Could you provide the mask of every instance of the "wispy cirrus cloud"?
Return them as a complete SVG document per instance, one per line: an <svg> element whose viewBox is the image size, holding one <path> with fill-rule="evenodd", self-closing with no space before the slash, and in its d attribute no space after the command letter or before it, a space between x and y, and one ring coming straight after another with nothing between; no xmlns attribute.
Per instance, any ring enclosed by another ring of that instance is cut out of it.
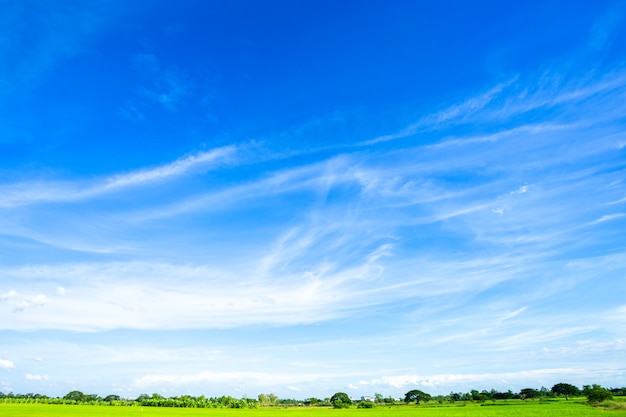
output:
<svg viewBox="0 0 626 417"><path fill-rule="evenodd" d="M626 87L626 76L623 71L605 73L603 77L590 77L587 82L577 79L568 83L567 78L558 73L545 73L532 80L515 77L459 104L455 104L439 112L426 116L395 133L384 135L362 142L361 145L374 145L378 143L391 141L434 131L441 131L459 124L466 123L474 124L487 121L491 125L503 123L505 127L509 119L540 109L548 109L552 120L544 126L573 126L568 120L568 115L583 113L587 107L606 106L609 113L598 113L591 117L587 114L581 119L587 124L594 120L603 120L616 115L614 107L623 108L619 98ZM501 133L492 133L484 136L494 139ZM516 130L526 128L516 126ZM581 118L577 118L576 123L580 122ZM565 122L557 122L560 118Z"/></svg>
<svg viewBox="0 0 626 417"><path fill-rule="evenodd" d="M506 82L499 84L485 92L474 97L472 97L461 103L453 105L441 111L424 117L418 121L406 127L399 132L380 136L361 143L361 145L371 145L412 136L425 130L438 129L442 124L451 123L461 123L471 117L478 111L482 110L498 97L498 96L504 89L515 81L517 76Z"/></svg>
<svg viewBox="0 0 626 417"><path fill-rule="evenodd" d="M152 168L138 170L123 174L119 174L103 178L84 184L80 182L35 182L14 184L1 186L4 196L0 201L0 207L8 208L45 202L67 202L83 200L126 189L163 181L171 180L187 174L195 170L205 171L229 164L236 158L239 147L233 145L197 153L177 159L173 162Z"/></svg>

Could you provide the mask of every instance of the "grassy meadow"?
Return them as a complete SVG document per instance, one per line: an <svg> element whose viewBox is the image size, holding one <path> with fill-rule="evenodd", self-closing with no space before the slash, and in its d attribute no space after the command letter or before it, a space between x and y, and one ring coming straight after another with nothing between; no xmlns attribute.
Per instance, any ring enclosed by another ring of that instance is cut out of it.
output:
<svg viewBox="0 0 626 417"><path fill-rule="evenodd" d="M200 416L223 417L385 417L479 417L560 417L626 416L626 408L607 410L572 401L534 402L490 402L483 405L472 403L458 403L440 406L423 405L419 406L379 406L372 409L337 409L314 407L268 408L254 409L209 409L142 407L122 407L75 405L28 404L0 404L0 417L56 417L77 416L110 417L124 416L161 417L191 417Z"/></svg>

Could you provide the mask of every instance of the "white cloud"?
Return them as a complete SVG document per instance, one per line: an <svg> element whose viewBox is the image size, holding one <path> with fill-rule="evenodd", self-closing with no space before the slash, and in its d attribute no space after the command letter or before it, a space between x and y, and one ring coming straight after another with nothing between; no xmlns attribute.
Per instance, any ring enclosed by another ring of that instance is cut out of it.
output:
<svg viewBox="0 0 626 417"><path fill-rule="evenodd" d="M15 368L15 364L11 361L6 359L0 359L0 369L13 369Z"/></svg>
<svg viewBox="0 0 626 417"><path fill-rule="evenodd" d="M626 202L626 197L620 199L619 200L613 201L606 203L606 205L612 205L621 204Z"/></svg>
<svg viewBox="0 0 626 417"><path fill-rule="evenodd" d="M426 387L435 389L439 387L450 386L459 386L476 384L480 385L485 382L490 383L498 383L500 386L503 380L511 384L522 384L532 381L539 381L548 379L555 380L561 378L576 376L577 378L588 375L592 373L599 376L603 376L611 375L615 370L606 369L593 371L583 368L550 368L546 369L540 369L498 373L466 374L410 375L404 375L386 376L369 381L369 385L384 387L403 388L411 386Z"/></svg>
<svg viewBox="0 0 626 417"><path fill-rule="evenodd" d="M32 374L26 374L25 377L26 380L33 381L42 381L47 380L49 379L48 375Z"/></svg>
<svg viewBox="0 0 626 417"><path fill-rule="evenodd" d="M615 214L602 215L601 217L594 221L589 224L592 225L603 223L609 221L611 221L625 217L626 217L626 213L613 213Z"/></svg>
<svg viewBox="0 0 626 417"><path fill-rule="evenodd" d="M14 290L10 290L9 292L2 294L0 294L0 302L5 301L18 295Z"/></svg>
<svg viewBox="0 0 626 417"><path fill-rule="evenodd" d="M22 301L18 303L14 311L21 312L29 308L34 307L40 307L44 305L47 301L47 296L43 294L39 294L35 296Z"/></svg>
<svg viewBox="0 0 626 417"><path fill-rule="evenodd" d="M509 313L505 314L501 319L501 321L503 321L508 320L517 316L525 311L529 307L525 306Z"/></svg>
<svg viewBox="0 0 626 417"><path fill-rule="evenodd" d="M526 185L522 186L516 190L511 192L511 194L522 194L527 192L528 191L528 187L529 186Z"/></svg>

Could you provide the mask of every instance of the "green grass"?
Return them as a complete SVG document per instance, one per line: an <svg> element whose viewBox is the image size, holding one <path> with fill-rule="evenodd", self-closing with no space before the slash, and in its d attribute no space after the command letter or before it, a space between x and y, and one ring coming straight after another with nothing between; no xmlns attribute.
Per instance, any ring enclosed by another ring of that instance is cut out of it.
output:
<svg viewBox="0 0 626 417"><path fill-rule="evenodd" d="M626 416L626 410L604 410L573 402L563 402L558 402L494 403L488 402L483 406L471 403L457 403L446 406L405 406L387 407L381 406L371 409L343 409L337 410L326 408L303 407L289 408L239 409L198 409L139 407L81 406L65 405L21 404L0 404L0 417L64 417L69 416L118 417L194 417L198 416L217 417L511 417L561 417Z"/></svg>

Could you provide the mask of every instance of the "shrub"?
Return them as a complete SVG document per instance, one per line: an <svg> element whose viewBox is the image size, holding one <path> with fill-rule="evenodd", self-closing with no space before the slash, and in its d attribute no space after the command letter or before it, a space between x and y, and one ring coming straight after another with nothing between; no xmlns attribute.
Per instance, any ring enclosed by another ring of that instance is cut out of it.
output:
<svg viewBox="0 0 626 417"><path fill-rule="evenodd" d="M349 397L346 393L340 392L336 392L330 399L331 404L335 408L349 408L352 403L351 399Z"/></svg>
<svg viewBox="0 0 626 417"><path fill-rule="evenodd" d="M598 403L609 400L613 399L612 393L598 385L593 385L590 389L586 390L586 395L589 402L594 403Z"/></svg>

